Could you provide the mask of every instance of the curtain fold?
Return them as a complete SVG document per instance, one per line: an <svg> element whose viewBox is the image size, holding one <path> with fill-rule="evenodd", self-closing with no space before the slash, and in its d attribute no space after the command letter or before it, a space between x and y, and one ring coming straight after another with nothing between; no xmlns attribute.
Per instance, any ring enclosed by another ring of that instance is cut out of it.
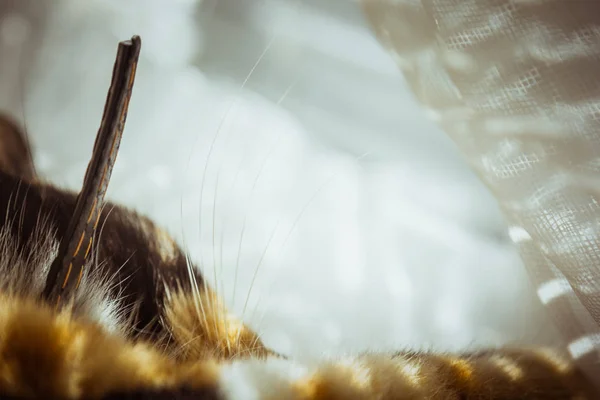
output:
<svg viewBox="0 0 600 400"><path fill-rule="evenodd" d="M511 238L518 245L525 265L543 303L547 306L564 336L568 350L584 371L600 386L600 65L600 1L536 0L361 0L366 15L381 42L393 56L417 99L455 142L474 169L496 197L508 220Z"/></svg>

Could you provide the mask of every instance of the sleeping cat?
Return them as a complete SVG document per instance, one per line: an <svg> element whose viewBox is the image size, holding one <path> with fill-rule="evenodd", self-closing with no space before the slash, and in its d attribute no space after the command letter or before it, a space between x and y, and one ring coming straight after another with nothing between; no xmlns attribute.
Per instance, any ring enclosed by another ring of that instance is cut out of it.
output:
<svg viewBox="0 0 600 400"><path fill-rule="evenodd" d="M79 399L463 399L595 399L591 387L575 367L552 350L507 348L457 355L403 351L392 354L362 354L342 359L324 360L319 365L301 365L268 349L254 332L230 314L174 240L151 220L119 205L106 203L93 243L93 250L71 311L57 309L40 298L45 279L74 209L76 194L53 186L36 175L28 143L17 125L5 117L0 117L0 398Z"/></svg>

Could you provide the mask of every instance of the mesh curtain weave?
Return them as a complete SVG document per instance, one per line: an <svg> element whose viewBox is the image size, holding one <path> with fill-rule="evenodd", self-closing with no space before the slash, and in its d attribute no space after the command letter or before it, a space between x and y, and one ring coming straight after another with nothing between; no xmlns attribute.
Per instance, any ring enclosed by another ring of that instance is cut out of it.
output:
<svg viewBox="0 0 600 400"><path fill-rule="evenodd" d="M508 220L512 239L518 244L523 260L543 302L548 306L566 340L570 353L592 380L600 385L600 68L600 0L362 0L365 12L379 39L391 52L417 98L446 132L452 137L468 160L496 197Z"/></svg>

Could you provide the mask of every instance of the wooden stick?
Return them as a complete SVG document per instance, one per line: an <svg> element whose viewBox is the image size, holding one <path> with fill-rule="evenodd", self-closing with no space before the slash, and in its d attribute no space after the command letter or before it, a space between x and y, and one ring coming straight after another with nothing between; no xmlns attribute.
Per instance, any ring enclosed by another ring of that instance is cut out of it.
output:
<svg viewBox="0 0 600 400"><path fill-rule="evenodd" d="M104 199L118 151L125 124L141 47L141 39L134 35L131 40L120 42L119 44L111 82L100 127L97 134L91 159L87 168L82 189L78 196L74 213L59 247L59 252L49 270L43 294L45 298L59 306L70 300L80 284L104 203Z"/></svg>

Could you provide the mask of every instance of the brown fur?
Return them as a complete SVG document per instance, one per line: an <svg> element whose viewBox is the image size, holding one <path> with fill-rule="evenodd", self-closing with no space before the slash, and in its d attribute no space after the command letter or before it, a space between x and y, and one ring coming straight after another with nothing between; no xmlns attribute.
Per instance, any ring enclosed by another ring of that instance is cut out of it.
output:
<svg viewBox="0 0 600 400"><path fill-rule="evenodd" d="M4 124L0 134L0 164L0 277L0 398L87 399L123 400L128 399L223 399L242 398L316 400L351 399L594 399L591 389L572 365L549 350L502 349L463 355L402 352L395 354L366 354L341 360L325 361L311 368L296 365L291 361L282 359L263 345L258 335L229 313L217 295L206 284L197 268L188 265L185 256L173 239L150 220L118 205L108 204L101 216L100 230L94 238L94 259L88 266L74 312L56 310L40 300L40 281L73 212L75 194L38 181L28 166L28 148L17 144L26 143L14 125ZM108 318L101 313L110 307L120 311Z"/></svg>

